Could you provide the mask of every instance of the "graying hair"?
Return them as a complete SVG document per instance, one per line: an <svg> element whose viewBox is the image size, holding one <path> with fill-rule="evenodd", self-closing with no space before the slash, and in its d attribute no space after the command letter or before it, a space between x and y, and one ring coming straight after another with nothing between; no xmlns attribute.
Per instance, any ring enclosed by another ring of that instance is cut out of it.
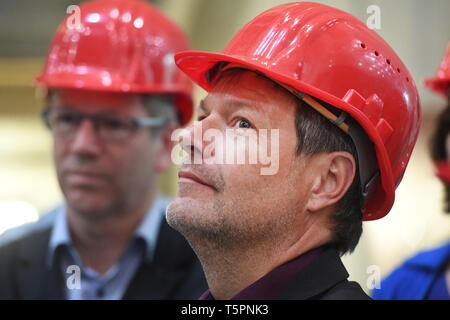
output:
<svg viewBox="0 0 450 320"><path fill-rule="evenodd" d="M154 117L166 119L166 123L174 122L178 125L180 122L179 116L176 110L174 99L175 98L173 94L142 94L142 102L144 107L147 112L149 117ZM152 134L156 135L160 133L163 127L151 129Z"/></svg>
<svg viewBox="0 0 450 320"><path fill-rule="evenodd" d="M297 154L312 155L323 152L345 151L351 154L358 164L357 151L353 142L349 136L314 109L301 100L297 99L298 104L295 116L295 122L297 129ZM331 244L338 252L341 256L347 253L351 253L355 248L358 243L362 233L362 213L359 172L357 167L352 184L344 195L336 204L336 209L331 218L332 224L333 238Z"/></svg>

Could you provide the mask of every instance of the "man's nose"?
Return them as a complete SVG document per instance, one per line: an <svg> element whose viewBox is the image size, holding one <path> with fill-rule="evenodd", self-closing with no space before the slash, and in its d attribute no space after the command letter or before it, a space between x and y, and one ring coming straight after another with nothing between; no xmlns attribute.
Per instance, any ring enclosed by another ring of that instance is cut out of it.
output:
<svg viewBox="0 0 450 320"><path fill-rule="evenodd" d="M93 122L89 120L84 119L80 124L77 130L75 131L73 139L71 143L71 150L76 153L83 154L88 154L95 155L99 154L100 150L100 141Z"/></svg>
<svg viewBox="0 0 450 320"><path fill-rule="evenodd" d="M190 163L203 163L204 159L206 164L211 164L217 161L223 161L224 149L225 143L224 136L224 130L222 122L217 116L210 115L201 121L196 121L190 126L185 129L179 140L183 151L189 155L192 162Z"/></svg>
<svg viewBox="0 0 450 320"><path fill-rule="evenodd" d="M201 161L202 157L203 144L202 139L202 122L196 121L191 125L182 130L178 141L180 145L184 152L190 160L190 163L197 163L200 158Z"/></svg>

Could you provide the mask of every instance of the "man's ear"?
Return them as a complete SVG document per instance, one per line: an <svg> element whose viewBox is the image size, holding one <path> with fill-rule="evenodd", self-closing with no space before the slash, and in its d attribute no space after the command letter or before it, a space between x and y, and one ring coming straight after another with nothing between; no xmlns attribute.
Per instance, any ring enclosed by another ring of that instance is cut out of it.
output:
<svg viewBox="0 0 450 320"><path fill-rule="evenodd" d="M161 173L167 170L171 163L171 155L173 146L175 142L171 139L173 131L179 127L176 121L172 121L168 124L163 128L162 128L158 138L159 140L160 146L155 167L156 172Z"/></svg>
<svg viewBox="0 0 450 320"><path fill-rule="evenodd" d="M311 190L311 195L307 204L307 209L312 212L334 205L342 198L350 187L355 176L356 168L356 163L354 158L350 153L343 151L336 151L338 152L324 153L320 154L310 160L315 162L313 165L316 176L314 178Z"/></svg>

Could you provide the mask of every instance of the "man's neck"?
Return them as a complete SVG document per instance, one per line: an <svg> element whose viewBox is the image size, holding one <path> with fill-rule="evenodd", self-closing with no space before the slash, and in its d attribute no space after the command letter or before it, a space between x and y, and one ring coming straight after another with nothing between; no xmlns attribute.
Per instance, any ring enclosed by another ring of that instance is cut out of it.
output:
<svg viewBox="0 0 450 320"><path fill-rule="evenodd" d="M237 250L224 249L209 243L207 244L203 243L201 247L193 246L200 260L207 279L210 290L215 299L220 300L230 299L241 291L272 270L277 267L277 257L266 255L264 259L259 258L261 255L258 249L254 248L241 248ZM267 253L274 252L270 248Z"/></svg>
<svg viewBox="0 0 450 320"><path fill-rule="evenodd" d="M102 216L91 219L89 216L81 214L68 207L67 212L68 223L71 237L75 248L80 256L84 265L91 268L100 274L106 273L119 259L126 249L134 232L148 211L154 199L154 194L150 194L149 196L142 200L140 204L133 209L125 213L111 212Z"/></svg>
<svg viewBox="0 0 450 320"><path fill-rule="evenodd" d="M204 272L208 282L209 288L214 298L219 300L230 299L262 277L283 264L301 255L330 241L330 237L325 235L318 237L316 228L311 228L295 238L285 238L278 241L271 241L256 243L249 241L244 241L233 246L229 241L227 246L217 243L210 242L204 238L194 239L188 239L197 254L202 264Z"/></svg>

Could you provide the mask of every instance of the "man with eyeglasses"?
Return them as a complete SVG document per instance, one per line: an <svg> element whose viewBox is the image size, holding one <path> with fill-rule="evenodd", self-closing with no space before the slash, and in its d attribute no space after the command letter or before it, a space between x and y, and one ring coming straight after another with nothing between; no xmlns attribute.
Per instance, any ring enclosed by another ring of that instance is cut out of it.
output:
<svg viewBox="0 0 450 320"><path fill-rule="evenodd" d="M144 2L132 0L91 1L80 6L81 24L75 28L64 19L54 38L43 73L36 81L47 89L46 104L42 116L53 137L55 168L66 203L46 215L43 221L28 229L19 237L0 246L0 299L195 299L207 288L201 267L195 255L183 237L167 225L164 216L169 199L158 192L158 175L169 167L172 147L171 134L174 129L189 122L192 114L192 84L176 68L173 62L173 54L190 46L183 32L154 7Z"/></svg>

